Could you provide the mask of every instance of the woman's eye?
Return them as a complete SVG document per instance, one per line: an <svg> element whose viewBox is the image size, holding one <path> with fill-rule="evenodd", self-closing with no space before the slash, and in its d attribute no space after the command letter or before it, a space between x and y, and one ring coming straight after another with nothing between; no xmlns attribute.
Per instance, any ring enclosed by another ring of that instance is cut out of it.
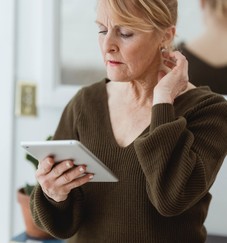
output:
<svg viewBox="0 0 227 243"><path fill-rule="evenodd" d="M124 38L129 38L133 36L133 33L121 33L121 36Z"/></svg>
<svg viewBox="0 0 227 243"><path fill-rule="evenodd" d="M126 28L120 27L118 31L121 37L127 39L125 38L129 38L133 36L134 34L134 32Z"/></svg>
<svg viewBox="0 0 227 243"><path fill-rule="evenodd" d="M105 35L107 34L107 30L102 30L97 33Z"/></svg>

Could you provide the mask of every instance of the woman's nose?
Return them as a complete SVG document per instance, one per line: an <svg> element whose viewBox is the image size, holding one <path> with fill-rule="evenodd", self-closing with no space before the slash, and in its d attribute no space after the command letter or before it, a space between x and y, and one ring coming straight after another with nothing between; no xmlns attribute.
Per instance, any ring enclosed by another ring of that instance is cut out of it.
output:
<svg viewBox="0 0 227 243"><path fill-rule="evenodd" d="M117 52L119 49L116 38L111 34L106 34L104 40L103 44L103 48L106 53L115 52Z"/></svg>

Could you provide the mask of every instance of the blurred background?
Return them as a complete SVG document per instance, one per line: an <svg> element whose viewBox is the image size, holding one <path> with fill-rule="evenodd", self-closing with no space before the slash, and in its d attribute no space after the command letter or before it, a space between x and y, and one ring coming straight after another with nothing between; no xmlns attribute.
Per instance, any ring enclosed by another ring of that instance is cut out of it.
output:
<svg viewBox="0 0 227 243"><path fill-rule="evenodd" d="M59 120L63 108L71 97L75 94L82 85L97 81L105 75L100 54L98 50L97 31L95 24L95 0L31 0L0 0L0 73L1 77L0 86L0 108L1 112L0 139L0 152L1 158L0 181L1 190L0 203L0 242L7 243L11 237L24 232L25 228L21 210L17 201L17 190L27 183L35 183L34 168L25 158L25 152L20 146L20 142L24 140L45 140L48 136L53 134ZM226 192L227 184L227 164L225 162L211 191L213 196L208 217L206 221L206 226L209 234L227 236L227 196ZM179 19L177 29L176 43L193 38L202 30L203 26L199 5L199 0L179 0Z"/></svg>

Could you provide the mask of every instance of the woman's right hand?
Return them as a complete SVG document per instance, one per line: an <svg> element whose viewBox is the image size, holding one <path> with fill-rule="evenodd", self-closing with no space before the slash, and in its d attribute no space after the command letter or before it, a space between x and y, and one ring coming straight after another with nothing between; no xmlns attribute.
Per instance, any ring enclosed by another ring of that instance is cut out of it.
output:
<svg viewBox="0 0 227 243"><path fill-rule="evenodd" d="M86 174L86 165L75 166L73 161L69 160L63 161L57 164L52 157L48 157L43 160L39 162L38 168L36 172L36 178L45 194L52 199L57 202L63 201L67 199L68 195L72 189L80 186L88 182L93 178L93 174Z"/></svg>

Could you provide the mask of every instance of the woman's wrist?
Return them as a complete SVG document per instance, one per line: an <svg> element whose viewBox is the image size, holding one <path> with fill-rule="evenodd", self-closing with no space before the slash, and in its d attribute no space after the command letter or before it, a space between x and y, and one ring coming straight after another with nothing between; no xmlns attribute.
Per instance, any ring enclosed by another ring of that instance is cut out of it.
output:
<svg viewBox="0 0 227 243"><path fill-rule="evenodd" d="M173 104L174 99L171 96L168 92L161 92L159 93L154 93L153 98L153 106L157 104L167 103L172 104Z"/></svg>

